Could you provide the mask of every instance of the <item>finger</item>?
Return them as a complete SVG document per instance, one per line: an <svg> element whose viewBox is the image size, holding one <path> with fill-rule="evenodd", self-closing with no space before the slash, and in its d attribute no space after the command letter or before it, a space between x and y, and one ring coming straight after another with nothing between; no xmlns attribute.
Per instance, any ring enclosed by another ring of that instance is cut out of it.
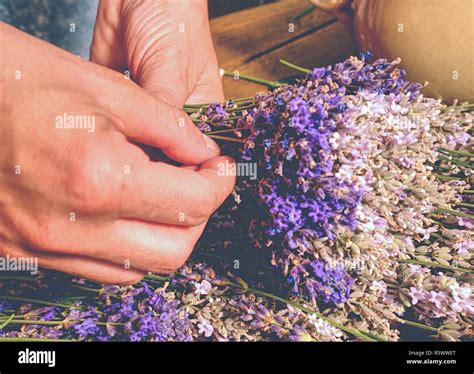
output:
<svg viewBox="0 0 474 374"><path fill-rule="evenodd" d="M114 224L113 229L114 235L121 240L121 246L115 248L115 261L120 260L129 259L131 266L140 269L157 273L168 274L174 272L182 267L191 254L206 225L207 221L200 225L187 227L171 225L154 224L147 222L127 220L119 220ZM100 255L108 256L109 251L105 251Z"/></svg>
<svg viewBox="0 0 474 374"><path fill-rule="evenodd" d="M40 255L38 259L39 266L60 271L79 277L84 278L99 283L127 285L136 283L143 279L145 273L136 269L127 269L122 266L107 262L95 259L77 256L71 257L64 255L56 255L52 256Z"/></svg>
<svg viewBox="0 0 474 374"><path fill-rule="evenodd" d="M13 257L22 258L34 258L38 259L38 265L45 268L61 271L78 277L85 278L92 281L100 283L119 284L132 284L136 283L142 279L144 275L144 271L139 271L135 269L126 269L122 266L100 260L79 256L61 255L55 254L41 253L37 251L26 250L17 247L8 249L6 253Z"/></svg>
<svg viewBox="0 0 474 374"><path fill-rule="evenodd" d="M157 54L148 59L139 72L134 75L134 78L141 87L169 105L176 108L182 108L193 88L191 81L187 75L187 69L179 64L183 64L183 57L179 48L173 47L168 50L166 55Z"/></svg>
<svg viewBox="0 0 474 374"><path fill-rule="evenodd" d="M181 32L177 29L167 28L165 24L162 28L155 27L155 32L144 38L137 38L135 32L126 28L123 36L125 55L134 77L139 85L158 98L177 108L182 108L185 102L202 103L218 101L223 99L221 80L219 76L217 58L214 50L208 18L207 4L203 2L197 3L192 2L185 5L176 3L172 6L168 6L164 14L155 14L155 19L152 14L148 20L152 24L159 24L162 17L174 19L176 14L180 14L180 21L183 26L190 27L191 31ZM147 28L143 27L138 33L146 36Z"/></svg>
<svg viewBox="0 0 474 374"><path fill-rule="evenodd" d="M181 66L183 58L178 54L182 52L178 48L174 48L167 55L163 56L157 55L147 60L136 79L138 84L143 88L161 100L176 108L182 108L185 103L192 104L200 104L218 102L224 100L222 81L214 52L208 54L210 60L206 61L207 66L201 73L198 69L192 74L185 75L196 66L191 65L187 69ZM212 43L202 47L213 49ZM189 77L189 75L195 77L194 79Z"/></svg>
<svg viewBox="0 0 474 374"><path fill-rule="evenodd" d="M122 48L116 48L121 45L120 10L119 6L113 6L119 3L108 0L101 0L98 7L92 42L90 52L90 60L95 63L104 66L122 73L126 70L127 66Z"/></svg>
<svg viewBox="0 0 474 374"><path fill-rule="evenodd" d="M99 224L78 218L74 223L61 219L51 220L43 233L37 231L35 240L23 244L24 247L30 248L39 254L43 254L47 256L46 260L50 260L57 256L61 258L82 257L92 259L97 259L98 263L105 261L116 264L120 269L129 268L162 273L172 273L182 266L191 253L206 224L190 227L156 224L141 221L125 220L117 220L112 222ZM72 267L75 263L68 262L68 272L72 273ZM51 265L59 266L55 260ZM47 266L48 262L43 266Z"/></svg>
<svg viewBox="0 0 474 374"><path fill-rule="evenodd" d="M120 82L118 88L104 93L100 98L103 106L116 116L115 121L116 129L127 137L130 141L149 145L162 150L165 155L178 162L191 165L199 164L210 158L220 154L220 148L212 139L200 132L185 112L177 109L163 102L144 91L131 81Z"/></svg>
<svg viewBox="0 0 474 374"><path fill-rule="evenodd" d="M195 171L188 168L181 168L158 162L156 163L149 162L136 165L124 181L123 196L118 213L121 218L127 218L179 225L197 225L203 223L220 205L231 192L235 184L235 173L231 173L234 162L232 158L225 156L220 156L206 161Z"/></svg>
<svg viewBox="0 0 474 374"><path fill-rule="evenodd" d="M187 98L186 103L190 104L211 103L216 102L220 102L224 100L224 95L223 90L222 81L217 64L212 64L200 77L193 90L190 96Z"/></svg>
<svg viewBox="0 0 474 374"><path fill-rule="evenodd" d="M120 126L129 139L138 142L162 149L166 155L178 162L188 164L197 164L220 153L220 149L214 141L202 134L194 125L185 112L175 108L181 108L192 90L195 83L183 76L186 70L183 66L175 66L183 61L179 54L183 51L177 47L169 49L165 56L165 61L155 55L144 64L145 68L137 77L139 85L152 94L147 95L135 84L131 80L117 79L123 86L119 89L105 91L101 96L113 113L120 113L119 122L127 125ZM102 0L99 5L91 52L91 61L118 71L123 72L127 64L122 48L118 47L123 44L120 8L112 1ZM181 97L178 101L169 99L177 96ZM219 98L223 95L219 94L215 98ZM96 81L94 86L98 86Z"/></svg>

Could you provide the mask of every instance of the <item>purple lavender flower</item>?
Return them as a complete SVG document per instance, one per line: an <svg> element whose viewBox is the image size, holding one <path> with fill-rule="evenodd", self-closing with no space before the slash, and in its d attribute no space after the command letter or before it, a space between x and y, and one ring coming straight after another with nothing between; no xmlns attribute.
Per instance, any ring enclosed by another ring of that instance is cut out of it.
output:
<svg viewBox="0 0 474 374"><path fill-rule="evenodd" d="M31 319L35 319L47 321L53 320L57 312L57 308L53 307L41 307L43 308L38 308L31 311L27 313L28 318Z"/></svg>
<svg viewBox="0 0 474 374"><path fill-rule="evenodd" d="M322 260L314 260L310 262L306 261L302 264L293 267L288 278L289 283L293 286L292 288L294 293L298 294L302 293L309 298L320 298L327 303L331 302L338 304L346 302L350 294L350 288L354 280L344 271L340 265L332 267L327 263Z"/></svg>
<svg viewBox="0 0 474 374"><path fill-rule="evenodd" d="M11 309L13 306L10 302L2 300L0 300L0 313L4 313L2 312L7 309Z"/></svg>
<svg viewBox="0 0 474 374"><path fill-rule="evenodd" d="M350 150L344 155L339 152L337 141L341 136L338 131L350 131L349 116L344 113L355 110L343 100L349 95L363 92L365 96L376 95L389 97L395 103L407 95L413 100L418 94L420 86L411 84L405 80L405 72L397 68L398 59L390 63L382 58L369 64L365 60L371 56L367 52L359 59L352 57L332 67L314 69L306 78L293 85L282 86L264 95L255 95L253 110L243 110L236 122L235 133L245 141L239 157L243 160L256 162L259 166L259 184L248 187L265 207L268 214L251 225L257 244L263 246L276 243L285 248L277 254L277 261L295 281L293 287L299 287L296 278L306 278L305 272L295 275L295 265L290 257L298 262L312 260L310 243L315 239L324 238L335 240L341 227L354 231L357 227L356 212L368 190L366 178L371 176L358 175L361 162L368 154L357 154L358 149ZM307 292L313 297L315 293L324 294L324 299L339 303L348 298L348 278L337 271L329 272L335 284L307 283ZM222 104L208 106L204 116L216 128L229 128L228 122L230 115ZM410 160L404 158L400 162L410 167Z"/></svg>
<svg viewBox="0 0 474 374"><path fill-rule="evenodd" d="M88 337L89 335L96 336L99 331L99 329L96 324L92 318L87 318L84 322L74 325L74 329L75 331L78 335L80 339L84 339Z"/></svg>
<svg viewBox="0 0 474 374"><path fill-rule="evenodd" d="M156 341L187 341L192 340L190 327L191 325L187 313L179 308L179 301L175 300L168 301L163 292L153 291L146 282L141 282L142 287L132 289L121 295L122 301L118 303L113 303L108 306L107 311L109 315L107 323L125 323L124 330L125 336L121 335L118 328L107 327L107 335L112 336L126 338L132 341L147 341L151 340Z"/></svg>

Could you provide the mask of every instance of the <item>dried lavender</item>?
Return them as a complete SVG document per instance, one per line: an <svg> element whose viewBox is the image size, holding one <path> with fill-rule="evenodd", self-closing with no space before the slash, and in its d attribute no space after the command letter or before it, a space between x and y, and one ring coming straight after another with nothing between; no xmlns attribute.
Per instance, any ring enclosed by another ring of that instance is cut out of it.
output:
<svg viewBox="0 0 474 374"><path fill-rule="evenodd" d="M148 275L145 281L132 287L102 286L79 280L62 279L53 272L44 272L37 280L0 280L0 339L31 338L86 340L177 341L204 340L229 341L286 340L297 341L386 340L393 341L403 339L404 326L409 325L443 340L471 339L474 314L472 277L474 248L472 201L473 163L472 115L470 105L443 106L439 101L423 97L419 85L408 82L396 63L383 60L367 63L364 58L353 57L332 67L314 69L303 79L254 98L212 104L197 110L195 106L187 109L196 125L210 136L223 140L222 150L243 162L255 162L258 166L258 181L241 180L233 194L211 221L194 256L199 262L191 261L176 273L167 277ZM242 260L242 270L231 266L237 256ZM229 228L242 239L228 238ZM85 293L86 299L74 298ZM244 254L251 258L246 264Z"/></svg>
<svg viewBox="0 0 474 374"><path fill-rule="evenodd" d="M294 291L311 298L319 296L325 301L344 303L349 296L348 289L352 283L349 274L339 275L342 284L333 288L334 277L325 277L316 281L310 265L313 261L329 260L344 257L339 251L325 254L320 245L334 247L343 235L363 236L368 232L392 231L390 217L383 217L388 213L393 217L394 209L383 212L372 207L375 201L387 194L387 187L394 196L394 202L403 201L411 207L396 213L397 224L414 222L411 226L402 228L417 240L437 230L434 226L430 227L427 214L435 210L435 192L430 203L415 201L428 186L422 180L431 174L424 162L436 162L436 156L431 152L445 141L434 133L429 136L430 124L439 114L440 102L420 96L420 85L407 82L404 71L397 68L398 60L391 63L381 59L369 64L362 59L350 58L344 62L328 68L317 68L296 84L279 87L265 95L256 95L252 108L235 112L232 102L210 105L203 116L196 115L195 120L200 128L212 136L214 130L231 127L236 137L243 139L244 143L240 154L234 153L240 160L256 162L260 168L258 185L249 187L269 214L263 219L256 219L251 228L257 245L276 247L274 262L283 269ZM452 135L448 141L455 144L468 143L471 138L467 131L459 128L454 132L458 138L455 142ZM393 172L405 177L410 170L417 170L416 181L395 180ZM376 188L386 180L383 189ZM378 242L373 241L372 245L381 246ZM432 190L440 189L434 184Z"/></svg>

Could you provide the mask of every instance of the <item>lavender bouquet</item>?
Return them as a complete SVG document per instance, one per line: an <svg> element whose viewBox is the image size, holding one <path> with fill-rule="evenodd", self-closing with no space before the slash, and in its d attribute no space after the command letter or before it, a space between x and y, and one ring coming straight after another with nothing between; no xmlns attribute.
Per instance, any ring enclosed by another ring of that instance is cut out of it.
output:
<svg viewBox="0 0 474 374"><path fill-rule="evenodd" d="M0 340L85 340L180 341L205 340L232 341L285 340L310 341L388 341L407 340L417 332L416 339L471 340L474 313L473 288L473 171L472 104L447 106L420 93L421 85L408 82L397 61L377 60L369 64L363 54L360 59L353 57L332 67L309 70L286 63L307 75L293 84L267 82L273 91L253 97L185 108L201 131L222 142L223 152L234 156L240 165L255 165L258 179L241 176L233 194L213 217L189 262L175 274L161 276L150 274L139 284L127 287L98 285L49 271L34 277L3 277L0 281Z"/></svg>

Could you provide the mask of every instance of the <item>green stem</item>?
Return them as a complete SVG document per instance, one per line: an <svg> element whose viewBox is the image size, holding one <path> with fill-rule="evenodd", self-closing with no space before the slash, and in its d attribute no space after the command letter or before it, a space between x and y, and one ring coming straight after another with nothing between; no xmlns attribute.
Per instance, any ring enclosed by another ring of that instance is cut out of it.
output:
<svg viewBox="0 0 474 374"><path fill-rule="evenodd" d="M444 156L439 156L439 159L442 160L452 163L456 165L462 166L470 169L474 169L474 164L471 164L467 163L454 159Z"/></svg>
<svg viewBox="0 0 474 374"><path fill-rule="evenodd" d="M156 280L164 282L170 281L170 277L161 276L154 274L147 274L146 273L145 278L149 279Z"/></svg>
<svg viewBox="0 0 474 374"><path fill-rule="evenodd" d="M51 342L72 342L75 340L63 339L54 339L36 338L16 337L0 337L0 342Z"/></svg>
<svg viewBox="0 0 474 374"><path fill-rule="evenodd" d="M429 326L416 322L399 318L397 318L398 321L403 324L415 327L429 331L436 332L438 332L438 329L433 327Z"/></svg>
<svg viewBox="0 0 474 374"><path fill-rule="evenodd" d="M85 287L73 284L68 284L69 287L81 290L90 292L99 293L100 291L100 289L97 289Z"/></svg>
<svg viewBox="0 0 474 374"><path fill-rule="evenodd" d="M473 208L474 210L474 204L467 203L461 202L462 203L457 203L454 205L458 206L470 208Z"/></svg>
<svg viewBox="0 0 474 374"><path fill-rule="evenodd" d="M463 178L450 176L441 175L439 174L433 173L434 176L441 180L447 181L456 180L463 180Z"/></svg>
<svg viewBox="0 0 474 374"><path fill-rule="evenodd" d="M440 239L443 237L441 235L433 232L434 233L429 234L432 236L438 239Z"/></svg>
<svg viewBox="0 0 474 374"><path fill-rule="evenodd" d="M239 79L240 79L260 84L264 85L268 87L275 88L276 88L286 84L285 83L277 81L271 81L252 76L241 74L238 75ZM224 70L224 76L234 77L234 72L232 72L228 70Z"/></svg>
<svg viewBox="0 0 474 374"><path fill-rule="evenodd" d="M83 320L68 321L68 320L53 321L31 320L13 319L9 321L9 324L32 325L59 325L68 324L73 325L78 324L84 322ZM95 321L94 322L95 324L104 326L108 325L115 326L124 326L124 323L101 322ZM1 331L2 327L0 327Z"/></svg>
<svg viewBox="0 0 474 374"><path fill-rule="evenodd" d="M454 210L438 208L435 212L437 213L441 213L448 214L461 217L470 219L474 219L474 215L472 215L467 213L459 212Z"/></svg>
<svg viewBox="0 0 474 374"><path fill-rule="evenodd" d="M8 317L4 322L0 324L0 330L4 329L6 326L12 322L14 317L15 317L15 314L14 313Z"/></svg>
<svg viewBox="0 0 474 374"><path fill-rule="evenodd" d="M462 105L454 105L448 106L444 108L441 109L441 111L447 111L450 109L460 109L465 111L469 111L474 110L474 103L468 103L470 104Z"/></svg>
<svg viewBox="0 0 474 374"><path fill-rule="evenodd" d="M245 143L245 141L243 139L235 138L226 137L217 135L211 135L213 134L209 135L208 136L214 139L224 140L227 141L239 143Z"/></svg>
<svg viewBox="0 0 474 374"><path fill-rule="evenodd" d="M473 270L457 267L453 267L446 265L430 262L426 261L422 261L410 259L400 259L396 261L400 263L415 264L437 268L440 268L450 270L454 272L474 273L474 271Z"/></svg>
<svg viewBox="0 0 474 374"><path fill-rule="evenodd" d="M64 308L79 309L73 305L64 304L45 301L32 298L28 298L18 297L7 295L0 295L0 300L5 299L5 300L18 301L30 303L35 303L43 305L60 307Z"/></svg>
<svg viewBox="0 0 474 374"><path fill-rule="evenodd" d="M203 104L185 104L183 108L184 109L196 110L197 109L206 108L215 103L207 103ZM254 97L253 96L249 96L249 97L238 98L236 99L232 99L233 102L236 103L248 101L253 101Z"/></svg>
<svg viewBox="0 0 474 374"><path fill-rule="evenodd" d="M450 150L442 147L438 149L440 150L438 151L443 152L455 155L466 157L474 158L474 153L471 153L466 151Z"/></svg>
<svg viewBox="0 0 474 374"><path fill-rule="evenodd" d="M307 15L313 12L316 8L317 7L313 4L312 4L306 8L293 18L294 21L298 21Z"/></svg>
<svg viewBox="0 0 474 374"><path fill-rule="evenodd" d="M210 135L220 134L225 133L233 132L237 131L233 128L229 128L231 129L220 130L207 132L205 134L209 136Z"/></svg>
<svg viewBox="0 0 474 374"><path fill-rule="evenodd" d="M279 62L284 65L291 68L301 72L307 73L311 73L311 70L304 68L294 64L282 59L280 59Z"/></svg>

